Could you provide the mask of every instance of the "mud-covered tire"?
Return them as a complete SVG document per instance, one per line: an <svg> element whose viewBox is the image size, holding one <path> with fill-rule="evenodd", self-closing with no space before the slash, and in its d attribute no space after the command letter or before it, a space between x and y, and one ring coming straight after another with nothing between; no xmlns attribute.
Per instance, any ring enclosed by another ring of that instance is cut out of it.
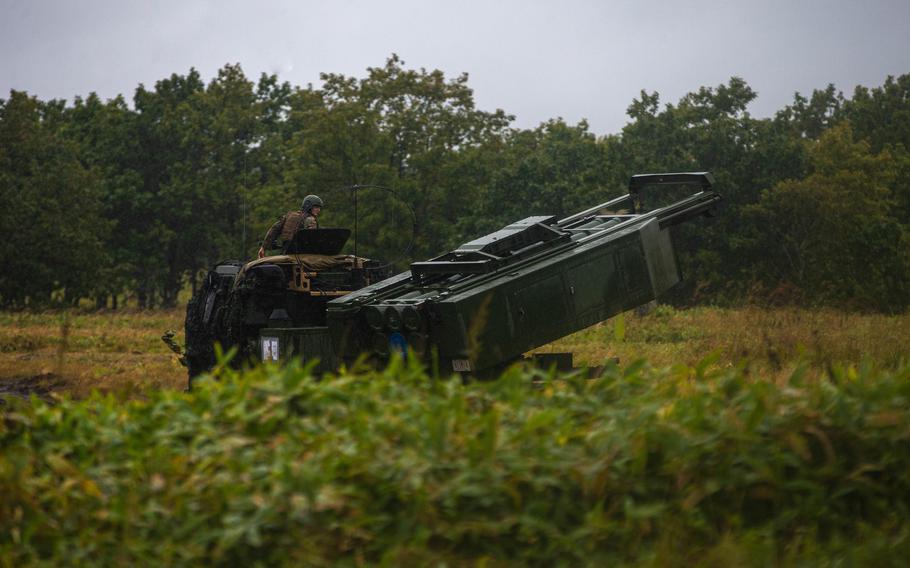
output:
<svg viewBox="0 0 910 568"><path fill-rule="evenodd" d="M188 371L188 388L191 389L193 380L198 376L211 370L216 363L214 346L216 342L226 343L225 328L220 317L224 310L226 301L229 297L234 275L243 264L239 261L223 261L214 267L206 276L200 289L187 304L185 323L186 353L186 360Z"/></svg>
<svg viewBox="0 0 910 568"><path fill-rule="evenodd" d="M223 309L225 336L226 341L225 349L236 348L237 352L232 361L232 367L241 368L245 364L255 362L257 351L259 329L254 326L249 326L245 322L247 292L241 289L232 291Z"/></svg>
<svg viewBox="0 0 910 568"><path fill-rule="evenodd" d="M199 293L187 305L187 310L185 322L186 354L185 353L188 372L188 389L191 389L194 378L210 370L214 366L215 358L213 345L214 341L204 324L204 307L207 294Z"/></svg>

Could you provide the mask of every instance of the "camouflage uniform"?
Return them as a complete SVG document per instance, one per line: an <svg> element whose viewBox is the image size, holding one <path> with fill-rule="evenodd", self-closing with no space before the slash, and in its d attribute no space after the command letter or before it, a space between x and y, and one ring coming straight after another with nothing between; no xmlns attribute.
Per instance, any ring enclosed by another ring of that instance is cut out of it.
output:
<svg viewBox="0 0 910 568"><path fill-rule="evenodd" d="M307 215L302 211L290 211L284 215L270 227L263 240L262 247L269 248L274 248L276 239L279 237L284 241L290 240L301 226L306 229L318 228L318 223L313 215Z"/></svg>
<svg viewBox="0 0 910 568"><path fill-rule="evenodd" d="M276 239L280 236L282 240L286 242L292 239L298 229L316 229L319 227L317 218L311 212L312 208L316 206L322 207L322 200L316 196L310 195L304 199L301 210L288 212L271 226L262 242L262 248L274 248Z"/></svg>

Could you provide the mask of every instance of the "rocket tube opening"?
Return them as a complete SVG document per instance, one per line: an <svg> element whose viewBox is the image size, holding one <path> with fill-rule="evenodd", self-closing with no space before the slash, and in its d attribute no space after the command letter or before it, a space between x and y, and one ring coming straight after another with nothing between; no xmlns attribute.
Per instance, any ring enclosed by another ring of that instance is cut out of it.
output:
<svg viewBox="0 0 910 568"><path fill-rule="evenodd" d="M400 330L402 321L401 315L397 309L393 306L390 306L385 309L385 323L388 328L394 330Z"/></svg>
<svg viewBox="0 0 910 568"><path fill-rule="evenodd" d="M413 306L406 306L402 309L401 318L405 328L412 331L420 329L421 319L418 309Z"/></svg>
<svg viewBox="0 0 910 568"><path fill-rule="evenodd" d="M364 308L364 316L369 327L378 331L382 329L385 323L385 319L381 310L381 309L375 306L368 306Z"/></svg>

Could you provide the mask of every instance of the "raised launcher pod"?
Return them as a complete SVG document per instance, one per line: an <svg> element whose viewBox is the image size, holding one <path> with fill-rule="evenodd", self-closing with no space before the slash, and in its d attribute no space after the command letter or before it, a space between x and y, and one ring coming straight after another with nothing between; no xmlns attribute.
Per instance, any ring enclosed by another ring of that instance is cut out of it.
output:
<svg viewBox="0 0 910 568"><path fill-rule="evenodd" d="M535 348L657 298L681 279L669 227L713 211L721 196L711 190L714 180L710 172L636 175L630 179L629 193L558 221L555 216L531 216L428 261L412 263L409 271L327 303L327 322L338 361L351 362L365 352L381 362L394 351L411 350L427 361L438 360L441 368L481 375L495 372ZM647 211L646 187L665 185L697 186L701 191L663 207Z"/></svg>

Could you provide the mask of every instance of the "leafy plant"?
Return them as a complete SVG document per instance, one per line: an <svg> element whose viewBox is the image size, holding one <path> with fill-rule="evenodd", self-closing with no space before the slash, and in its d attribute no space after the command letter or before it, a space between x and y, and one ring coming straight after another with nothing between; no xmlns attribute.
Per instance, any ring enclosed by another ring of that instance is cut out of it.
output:
<svg viewBox="0 0 910 568"><path fill-rule="evenodd" d="M560 377L517 367L490 383L430 378L416 363L397 360L383 371L356 370L317 380L306 366L264 367L241 375L223 366L192 395L170 391L152 392L147 400L123 403L108 395L50 405L38 401L8 402L0 429L0 556L9 566L44 563L141 564L526 564L530 565L632 563L687 564L694 560L747 564L802 563L838 559L864 563L909 552L910 455L907 451L910 366L888 372L869 367L832 368L831 375L816 381L801 367L780 385L705 360L694 367L679 365L659 371L641 360L626 367L609 366L600 378Z"/></svg>

